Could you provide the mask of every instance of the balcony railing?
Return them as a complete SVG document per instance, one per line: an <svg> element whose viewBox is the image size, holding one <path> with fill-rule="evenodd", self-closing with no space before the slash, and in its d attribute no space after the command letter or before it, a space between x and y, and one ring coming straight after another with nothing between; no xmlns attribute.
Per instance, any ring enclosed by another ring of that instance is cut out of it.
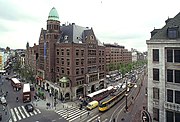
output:
<svg viewBox="0 0 180 122"><path fill-rule="evenodd" d="M164 102L164 106L167 110L168 109L175 111L179 111L180 113L180 104L172 103L168 102Z"/></svg>

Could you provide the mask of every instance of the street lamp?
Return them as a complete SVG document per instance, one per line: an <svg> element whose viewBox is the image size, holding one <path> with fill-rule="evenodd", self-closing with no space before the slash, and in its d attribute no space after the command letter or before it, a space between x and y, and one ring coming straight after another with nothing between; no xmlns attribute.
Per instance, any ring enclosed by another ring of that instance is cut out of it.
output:
<svg viewBox="0 0 180 122"><path fill-rule="evenodd" d="M128 111L127 100L128 94L127 94L129 90L127 87L128 87L127 82L128 78L128 74L125 74L126 87L126 94L125 92L126 100L126 104L125 108L126 112Z"/></svg>
<svg viewBox="0 0 180 122"><path fill-rule="evenodd" d="M125 94L126 98L126 107L125 105L126 113L128 111L127 100L128 93L127 95L127 93Z"/></svg>

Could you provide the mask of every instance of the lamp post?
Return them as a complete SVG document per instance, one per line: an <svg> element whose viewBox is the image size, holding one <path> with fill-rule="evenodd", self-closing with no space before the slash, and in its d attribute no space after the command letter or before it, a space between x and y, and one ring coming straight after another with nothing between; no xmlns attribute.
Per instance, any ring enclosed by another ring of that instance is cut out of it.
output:
<svg viewBox="0 0 180 122"><path fill-rule="evenodd" d="M125 74L126 86L126 94L125 92L126 100L126 104L125 108L126 112L128 111L127 100L128 95L127 92L128 94L127 83L128 77L127 79L127 74Z"/></svg>

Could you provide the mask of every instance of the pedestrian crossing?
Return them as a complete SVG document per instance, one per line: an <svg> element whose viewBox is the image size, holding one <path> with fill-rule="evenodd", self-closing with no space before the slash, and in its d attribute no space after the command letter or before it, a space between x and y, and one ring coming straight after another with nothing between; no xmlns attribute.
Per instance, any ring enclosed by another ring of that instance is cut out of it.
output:
<svg viewBox="0 0 180 122"><path fill-rule="evenodd" d="M33 110L35 111L31 112L27 112L25 108L23 107L25 106L18 106L20 107L11 108L10 111L11 115L12 115L10 120L8 121L11 122L16 122L29 117L36 115L41 113L42 112L38 109L37 108Z"/></svg>
<svg viewBox="0 0 180 122"><path fill-rule="evenodd" d="M84 115L88 115L88 111L86 110L81 110L76 107L72 107L70 108L58 110L54 111L65 119L69 121L70 122L71 122L77 119L82 117Z"/></svg>

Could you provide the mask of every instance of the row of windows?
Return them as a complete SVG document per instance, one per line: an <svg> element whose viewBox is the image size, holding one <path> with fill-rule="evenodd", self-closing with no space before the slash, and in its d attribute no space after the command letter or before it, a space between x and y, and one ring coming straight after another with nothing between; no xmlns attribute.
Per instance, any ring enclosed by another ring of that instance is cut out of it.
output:
<svg viewBox="0 0 180 122"><path fill-rule="evenodd" d="M167 75L167 81L166 79L167 82L180 83L180 70L175 70L167 69L167 73L166 77ZM153 80L155 81L159 81L159 69L155 68L153 68Z"/></svg>
<svg viewBox="0 0 180 122"><path fill-rule="evenodd" d="M76 71L76 75L83 75L85 73L84 68L77 68ZM66 68L66 74L65 72L65 68L61 67L61 73L64 74L70 75L70 68ZM58 66L57 68L57 72L60 72L60 68Z"/></svg>
<svg viewBox="0 0 180 122"><path fill-rule="evenodd" d="M77 49L75 53L76 55L77 56L81 56L79 55L84 56L84 50L79 50ZM66 49L66 56L70 56L70 49ZM65 54L65 49L61 49L61 55L64 56ZM56 51L57 56L58 55L60 55L60 52L58 48Z"/></svg>
<svg viewBox="0 0 180 122"><path fill-rule="evenodd" d="M84 56L84 50L82 50L76 49L75 52L76 56ZM96 56L96 50L88 50L88 56ZM66 49L66 56L70 56L70 49ZM99 51L99 56L104 56L104 51ZM65 54L65 53L64 49L61 49L61 55L64 56ZM56 51L57 56L58 55L60 55L60 52L58 48Z"/></svg>
<svg viewBox="0 0 180 122"><path fill-rule="evenodd" d="M76 78L76 83L77 87L79 85L81 85L85 83L85 81L84 77L79 77L81 78Z"/></svg>
<svg viewBox="0 0 180 122"><path fill-rule="evenodd" d="M80 62L83 67L84 64L84 59L81 59L81 62L80 59L76 59L76 64L77 66L80 65ZM65 63L64 58L61 58L61 65L64 65ZM70 66L70 59L66 59L67 66ZM56 59L56 60L57 65L58 64L60 63L59 58Z"/></svg>
<svg viewBox="0 0 180 122"><path fill-rule="evenodd" d="M59 86L63 88L69 87L69 83L60 83Z"/></svg>
<svg viewBox="0 0 180 122"><path fill-rule="evenodd" d="M167 89L167 102L170 102L180 104L180 91L174 91L170 89Z"/></svg>
<svg viewBox="0 0 180 122"><path fill-rule="evenodd" d="M168 49L166 50L166 54L167 60L165 61L169 62L180 63L180 49ZM159 49L153 49L153 61L159 62Z"/></svg>
<svg viewBox="0 0 180 122"><path fill-rule="evenodd" d="M47 26L48 31L49 30L55 30L53 29L58 30L59 30L59 25L49 24Z"/></svg>
<svg viewBox="0 0 180 122"><path fill-rule="evenodd" d="M166 122L180 122L180 113L170 111L166 110ZM159 118L159 109L157 108L153 108L153 120L160 122L158 121L160 121Z"/></svg>
<svg viewBox="0 0 180 122"><path fill-rule="evenodd" d="M170 111L166 110L166 122L180 122L180 113Z"/></svg>
<svg viewBox="0 0 180 122"><path fill-rule="evenodd" d="M178 104L180 104L180 91L175 91L168 89L167 90L167 102L172 102ZM153 99L158 100L159 100L159 88L153 87Z"/></svg>

